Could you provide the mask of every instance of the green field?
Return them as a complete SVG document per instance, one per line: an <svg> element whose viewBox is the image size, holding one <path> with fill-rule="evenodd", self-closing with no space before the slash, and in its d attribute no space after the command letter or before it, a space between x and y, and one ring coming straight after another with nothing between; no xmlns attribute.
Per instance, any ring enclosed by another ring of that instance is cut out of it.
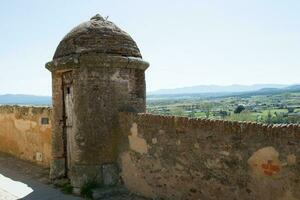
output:
<svg viewBox="0 0 300 200"><path fill-rule="evenodd" d="M154 99L148 100L147 107L147 112L155 114L185 116L187 117L198 118L222 119L240 121L252 121L266 123L300 123L300 92L290 92L286 93L272 95L268 95L238 96L207 98L183 98L173 99L175 98ZM242 107L242 111L237 110L238 106Z"/></svg>

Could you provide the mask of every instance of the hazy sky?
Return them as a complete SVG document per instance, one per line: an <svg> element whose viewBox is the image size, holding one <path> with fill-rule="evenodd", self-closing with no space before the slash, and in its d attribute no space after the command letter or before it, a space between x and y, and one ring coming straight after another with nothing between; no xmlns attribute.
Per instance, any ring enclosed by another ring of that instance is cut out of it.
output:
<svg viewBox="0 0 300 200"><path fill-rule="evenodd" d="M51 84L50 73L44 68L44 64L51 60L59 41L75 26L84 21L88 20L97 13L107 17L131 35L137 43L142 53L144 59L150 62L150 67L147 71L146 75L148 91L164 88L169 88L207 84L218 84L222 85L239 84L270 83L284 83L289 84L300 83L300 0L173 0L87 0L25 0L2 0L0 4L0 94L15 93L46 95L51 95Z"/></svg>

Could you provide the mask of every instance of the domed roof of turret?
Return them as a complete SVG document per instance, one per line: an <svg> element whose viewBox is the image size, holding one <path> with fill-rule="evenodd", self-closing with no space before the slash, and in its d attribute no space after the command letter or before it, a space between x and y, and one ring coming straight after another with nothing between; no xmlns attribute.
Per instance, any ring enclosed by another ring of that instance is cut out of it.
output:
<svg viewBox="0 0 300 200"><path fill-rule="evenodd" d="M123 31L113 23L105 19L98 14L97 14L88 21L81 24L71 30L62 40L59 44L54 55L53 59L55 59L75 54L88 53L88 52L103 53L114 55L118 55L128 57L136 57L141 58L140 52L134 40L130 36L130 35Z"/></svg>

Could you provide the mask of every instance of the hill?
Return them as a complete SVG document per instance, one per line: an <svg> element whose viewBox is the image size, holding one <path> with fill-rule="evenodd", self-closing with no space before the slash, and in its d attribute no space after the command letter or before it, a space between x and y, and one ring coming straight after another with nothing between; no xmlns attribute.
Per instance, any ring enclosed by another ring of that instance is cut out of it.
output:
<svg viewBox="0 0 300 200"><path fill-rule="evenodd" d="M255 84L253 85L231 85L227 86L213 85L202 85L187 87L178 88L170 89L163 89L155 91L150 92L147 94L151 95L172 94L186 94L207 93L228 93L243 92L256 91L265 88L274 88L278 89L287 87L290 85L276 84Z"/></svg>
<svg viewBox="0 0 300 200"><path fill-rule="evenodd" d="M270 87L262 88L257 90L249 91L240 91L236 92L234 91L222 92L218 92L198 93L185 93L163 94L149 94L147 97L148 100L152 100L173 99L192 99L197 98L195 99L212 98L235 97L237 96L242 97L247 97L261 95L272 95L291 92L300 92L300 85L290 85L292 86L282 87L276 87L278 88Z"/></svg>

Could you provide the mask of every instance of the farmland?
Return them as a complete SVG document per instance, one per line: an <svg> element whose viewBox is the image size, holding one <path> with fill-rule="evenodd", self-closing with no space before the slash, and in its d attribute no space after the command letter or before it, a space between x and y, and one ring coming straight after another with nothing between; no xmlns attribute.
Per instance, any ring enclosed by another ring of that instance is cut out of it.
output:
<svg viewBox="0 0 300 200"><path fill-rule="evenodd" d="M148 98L147 107L147 112L155 114L183 116L195 118L221 119L239 121L251 121L271 124L286 123L300 123L300 92L296 92L285 92L273 94L256 94L256 93L244 95L235 95L212 97L199 97L195 96L183 97L178 96L175 98L171 97L159 98Z"/></svg>

